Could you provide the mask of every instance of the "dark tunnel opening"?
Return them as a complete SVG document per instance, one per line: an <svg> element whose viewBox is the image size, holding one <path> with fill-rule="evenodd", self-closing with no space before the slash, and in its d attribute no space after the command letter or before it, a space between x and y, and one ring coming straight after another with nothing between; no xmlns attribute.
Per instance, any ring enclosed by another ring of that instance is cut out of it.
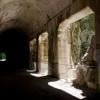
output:
<svg viewBox="0 0 100 100"><path fill-rule="evenodd" d="M0 70L6 71L10 70L8 71L15 71L19 69L28 68L29 66L29 43L27 37L27 35L22 31L20 31L16 29L10 29L6 30L2 32L1 31L0 38L0 53L3 53L1 52L5 53L6 57L6 61L0 61Z"/></svg>

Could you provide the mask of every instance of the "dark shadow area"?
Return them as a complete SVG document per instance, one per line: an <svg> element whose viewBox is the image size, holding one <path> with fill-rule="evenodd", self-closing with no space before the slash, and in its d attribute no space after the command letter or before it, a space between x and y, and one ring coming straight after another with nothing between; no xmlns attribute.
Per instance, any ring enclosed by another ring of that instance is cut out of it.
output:
<svg viewBox="0 0 100 100"><path fill-rule="evenodd" d="M78 84L73 84L73 86L77 89L81 89L83 91L82 95L87 97L86 98L82 100L98 100L99 97L100 99L100 92L97 90L92 89L87 87L88 86L81 86Z"/></svg>
<svg viewBox="0 0 100 100"><path fill-rule="evenodd" d="M4 52L6 55L6 60L5 62L1 62L0 60L0 71L9 71L7 70L12 71L16 71L18 69L24 68L28 68L29 64L29 44L27 38L27 37L24 32L20 31L16 29L9 29L7 30L6 30L0 33L0 52Z"/></svg>
<svg viewBox="0 0 100 100"><path fill-rule="evenodd" d="M54 31L55 33L55 35L52 31L51 34L48 34L48 70L49 74L53 76L54 77L58 77L59 72L58 65L58 38L57 34L58 36L57 31ZM57 30L58 26L56 26L56 30Z"/></svg>
<svg viewBox="0 0 100 100"><path fill-rule="evenodd" d="M31 99L34 100L79 100L73 96L62 91L58 89L52 87L48 85L48 82L58 81L57 80L56 78L49 77L51 76L41 77L35 77L30 75L29 73L20 71L21 72L16 72L16 74L14 73L4 73L0 74L1 83L0 84L0 97L4 98L0 100L4 100L6 98L11 98L9 99L14 98L19 99L21 98L29 100Z"/></svg>
<svg viewBox="0 0 100 100"><path fill-rule="evenodd" d="M10 99L12 98L21 99L21 98L29 100L31 99L34 100L81 100L77 98L76 98L73 96L61 90L54 88L51 86L49 86L48 82L53 82L58 80L55 78L53 78L49 76L39 77L31 76L30 73L25 72L27 71L18 71L15 73L4 73L0 74L0 97L2 97L1 100L4 100L6 98L10 98ZM96 96L91 94L92 95L88 94L90 95L85 99L83 100L95 100L96 98ZM87 92L86 90L85 92ZM92 98L93 97L95 98Z"/></svg>

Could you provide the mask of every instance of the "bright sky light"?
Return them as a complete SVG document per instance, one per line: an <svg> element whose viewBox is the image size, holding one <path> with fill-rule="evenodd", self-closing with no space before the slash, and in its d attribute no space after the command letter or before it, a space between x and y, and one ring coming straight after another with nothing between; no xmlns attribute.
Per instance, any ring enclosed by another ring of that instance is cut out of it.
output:
<svg viewBox="0 0 100 100"><path fill-rule="evenodd" d="M30 73L31 76L39 77L48 76L46 74L38 73Z"/></svg>

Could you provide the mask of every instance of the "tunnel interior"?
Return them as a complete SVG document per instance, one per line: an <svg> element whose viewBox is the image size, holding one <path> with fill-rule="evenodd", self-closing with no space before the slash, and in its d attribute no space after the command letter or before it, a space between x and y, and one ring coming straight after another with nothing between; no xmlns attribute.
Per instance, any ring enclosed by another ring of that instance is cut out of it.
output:
<svg viewBox="0 0 100 100"><path fill-rule="evenodd" d="M4 31L0 33L0 53L4 53L6 57L6 60L4 61L0 61L0 68L2 72L2 70L9 71L7 70L12 71L16 71L17 69L28 68L29 64L28 59L29 61L29 45L28 41L27 36L23 31L19 31L18 29L12 28L14 29L9 29Z"/></svg>

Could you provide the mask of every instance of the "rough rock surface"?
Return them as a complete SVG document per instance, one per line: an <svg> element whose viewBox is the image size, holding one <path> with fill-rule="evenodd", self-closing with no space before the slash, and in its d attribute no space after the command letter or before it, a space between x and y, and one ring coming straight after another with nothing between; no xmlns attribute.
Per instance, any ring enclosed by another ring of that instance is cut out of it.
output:
<svg viewBox="0 0 100 100"><path fill-rule="evenodd" d="M47 22L49 20L57 14L63 9L69 5L72 1L73 0L51 0L53 1L49 0L0 0L0 30L2 30L13 27L20 27L22 28L29 33L30 33L29 37L33 36L33 32L35 36L35 32L36 33L40 32Z"/></svg>
<svg viewBox="0 0 100 100"><path fill-rule="evenodd" d="M82 64L78 65L76 69L77 78L74 80L74 83L82 85L85 85L90 88L96 89L97 87L97 71L96 58L95 59L96 55L96 51L95 40L95 36L93 36L91 40L91 44L85 55L82 59Z"/></svg>

